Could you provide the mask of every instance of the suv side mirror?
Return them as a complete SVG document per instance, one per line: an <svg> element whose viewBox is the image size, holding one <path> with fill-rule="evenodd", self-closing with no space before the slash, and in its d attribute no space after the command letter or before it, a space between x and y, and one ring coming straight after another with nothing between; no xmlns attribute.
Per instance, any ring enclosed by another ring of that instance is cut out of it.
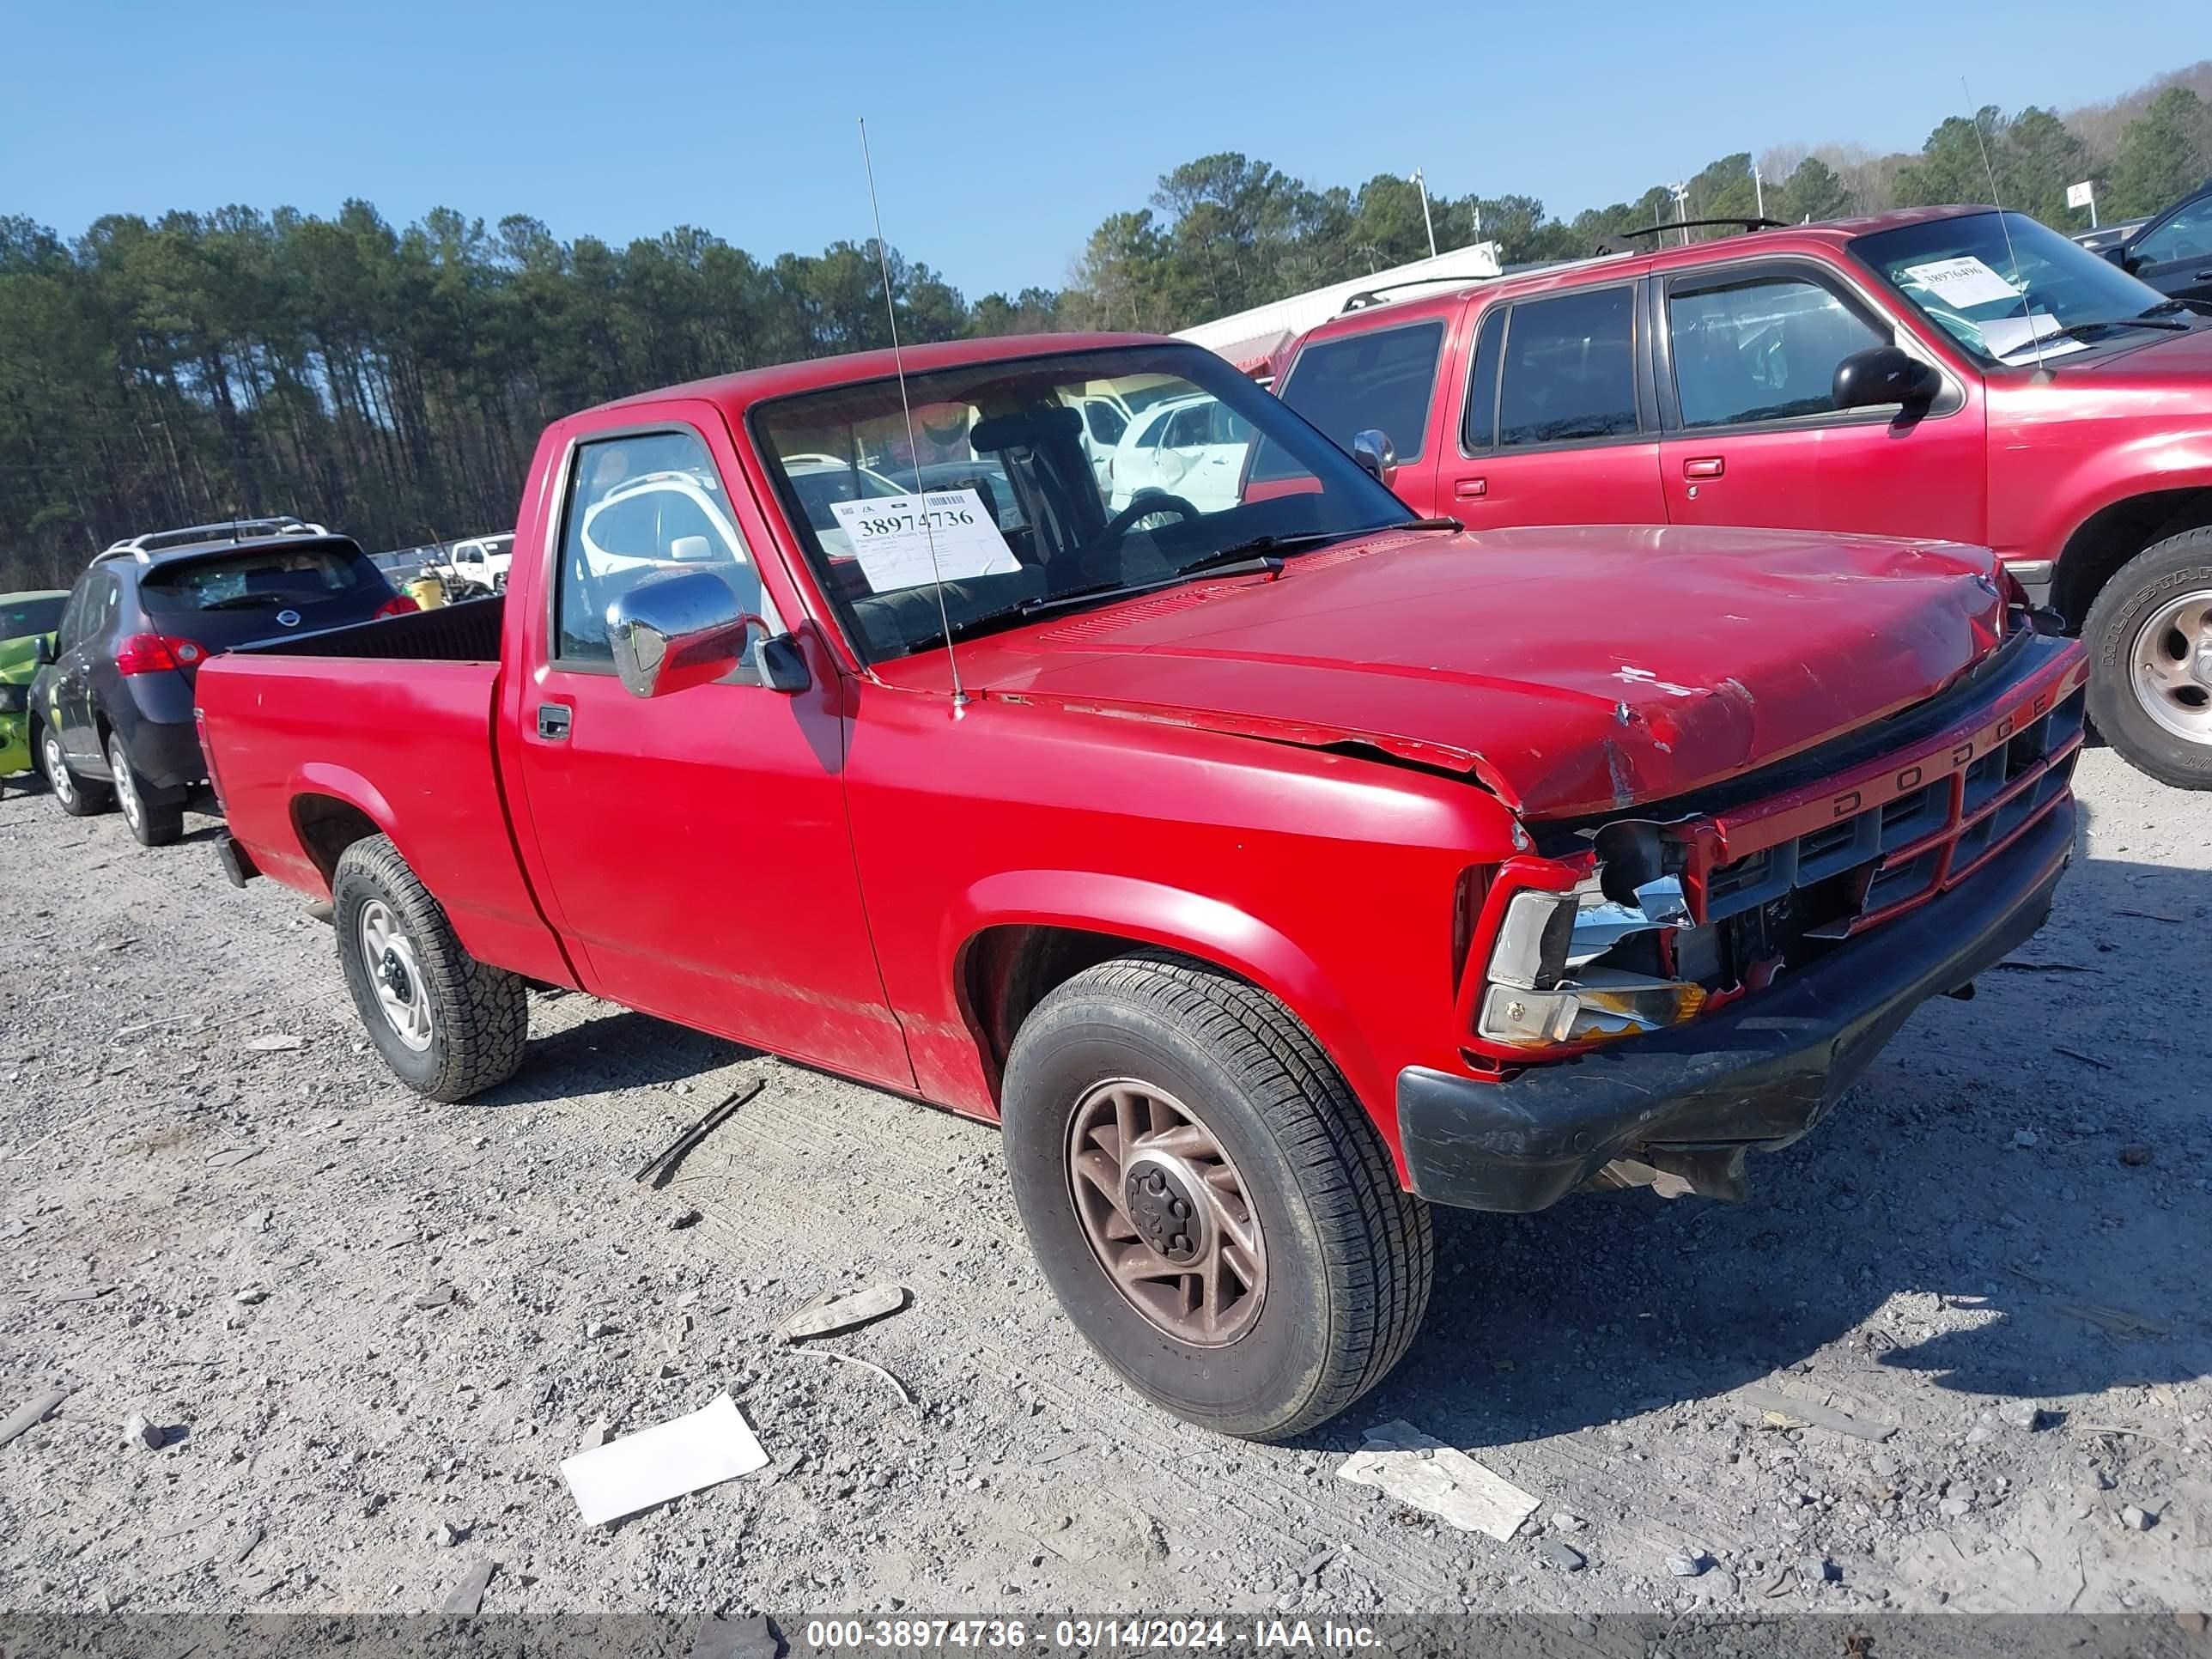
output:
<svg viewBox="0 0 2212 1659"><path fill-rule="evenodd" d="M1832 399L1838 410L1896 404L1910 407L1931 403L1941 389L1941 376L1934 368L1893 344L1871 347L1846 356L1836 365L1832 388Z"/></svg>
<svg viewBox="0 0 2212 1659"><path fill-rule="evenodd" d="M1357 464L1387 489L1392 484L1397 466L1395 446L1387 433L1374 428L1356 432L1352 443L1352 455Z"/></svg>
<svg viewBox="0 0 2212 1659"><path fill-rule="evenodd" d="M763 684L782 692L803 691L811 681L803 657L787 635L773 635L761 616L738 610L736 596L722 577L709 570L676 571L641 582L608 605L606 620L616 668L624 688L641 699L663 696L720 678L738 665L755 630L766 637L758 660Z"/></svg>
<svg viewBox="0 0 2212 1659"><path fill-rule="evenodd" d="M36 636L33 649L34 663L41 666L52 665L58 660L56 636L51 634L42 634Z"/></svg>

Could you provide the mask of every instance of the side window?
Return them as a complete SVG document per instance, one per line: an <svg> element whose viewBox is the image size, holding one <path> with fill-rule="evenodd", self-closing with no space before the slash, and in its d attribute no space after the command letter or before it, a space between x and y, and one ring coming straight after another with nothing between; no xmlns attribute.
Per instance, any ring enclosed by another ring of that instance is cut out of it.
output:
<svg viewBox="0 0 2212 1659"><path fill-rule="evenodd" d="M1114 405L1095 398L1085 405L1085 416L1091 438L1102 447L1111 447L1117 444L1126 429L1127 422Z"/></svg>
<svg viewBox="0 0 2212 1659"><path fill-rule="evenodd" d="M611 664L605 618L609 604L642 583L679 570L710 568L732 588L739 610L761 615L772 632L781 629L739 531L718 473L702 442L689 431L619 436L579 445L573 461L563 519L560 580L556 610L556 657L565 664Z"/></svg>
<svg viewBox="0 0 2212 1659"><path fill-rule="evenodd" d="M1210 442L1215 404L1209 401L1183 407L1175 411L1169 421L1165 446L1171 448L1184 448L1200 447Z"/></svg>
<svg viewBox="0 0 2212 1659"><path fill-rule="evenodd" d="M2146 237L2130 252L2136 260L2145 264L2156 264L2180 259L2212 256L2212 196L2178 211L2172 219Z"/></svg>
<svg viewBox="0 0 2212 1659"><path fill-rule="evenodd" d="M1139 433L1134 447L1146 449L1158 449L1170 422L1170 416L1162 415L1154 418Z"/></svg>
<svg viewBox="0 0 2212 1659"><path fill-rule="evenodd" d="M1506 330L1498 441L1501 447L1530 446L1603 438L1637 433L1633 329L1634 289L1616 286L1521 303L1512 307Z"/></svg>
<svg viewBox="0 0 2212 1659"><path fill-rule="evenodd" d="M1498 392L1507 307L1494 307L1483 320L1473 362L1462 434L1462 446L1470 452L1487 449L1496 441Z"/></svg>
<svg viewBox="0 0 2212 1659"><path fill-rule="evenodd" d="M82 639L90 593L96 582L88 578L78 584L68 601L58 628L58 650L66 651L74 647Z"/></svg>
<svg viewBox="0 0 2212 1659"><path fill-rule="evenodd" d="M1285 403L1348 453L1356 433L1370 428L1388 434L1401 462L1418 460L1423 450L1443 333L1441 321L1361 333L1316 343L1299 352L1281 395Z"/></svg>
<svg viewBox="0 0 2212 1659"><path fill-rule="evenodd" d="M1885 343L1885 337L1825 285L1808 276L1768 275L1729 283L1680 283L1670 290L1668 301L1668 339L1683 425L1692 428L1833 413L1832 383L1837 363L1855 351Z"/></svg>

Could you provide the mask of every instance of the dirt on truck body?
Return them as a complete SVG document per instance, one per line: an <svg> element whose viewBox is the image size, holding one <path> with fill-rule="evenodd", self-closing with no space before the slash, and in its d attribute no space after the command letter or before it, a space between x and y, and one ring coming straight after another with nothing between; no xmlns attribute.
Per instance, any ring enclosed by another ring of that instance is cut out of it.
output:
<svg viewBox="0 0 2212 1659"><path fill-rule="evenodd" d="M224 655L199 676L203 737L231 823L220 852L234 880L264 872L332 903L341 966L367 1031L398 1075L438 1100L464 1099L522 1064L529 981L572 988L1003 1125L1013 1198L1053 1290L1109 1364L1151 1399L1195 1423L1254 1437L1294 1435L1340 1412L1395 1365L1418 1328L1432 1278L1429 1203L1526 1212L1589 1184L1739 1194L1747 1154L1803 1135L1922 1000L1964 988L2039 927L2071 853L2085 661L2079 645L2043 635L1991 553L1963 544L1755 531L1553 529L1474 535L1406 509L1318 431L1204 351L1167 341L1105 335L976 343L793 365L633 398L556 422L538 448L505 598ZM1088 450L1078 406L1105 393L1215 400L1245 447L1214 477L1122 496Z"/></svg>

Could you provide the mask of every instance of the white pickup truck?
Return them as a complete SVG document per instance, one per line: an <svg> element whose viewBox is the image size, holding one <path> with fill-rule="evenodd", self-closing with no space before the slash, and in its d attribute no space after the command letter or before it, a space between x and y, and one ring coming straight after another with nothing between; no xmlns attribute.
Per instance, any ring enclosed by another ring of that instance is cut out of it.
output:
<svg viewBox="0 0 2212 1659"><path fill-rule="evenodd" d="M487 593L503 592L507 582L514 539L512 532L459 541L451 546L446 574L448 580L459 586L477 588Z"/></svg>

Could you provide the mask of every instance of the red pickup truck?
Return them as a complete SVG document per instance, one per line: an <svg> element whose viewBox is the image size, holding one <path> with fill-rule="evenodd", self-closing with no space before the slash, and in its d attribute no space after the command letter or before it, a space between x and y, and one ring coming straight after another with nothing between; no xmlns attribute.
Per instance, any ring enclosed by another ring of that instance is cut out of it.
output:
<svg viewBox="0 0 2212 1659"><path fill-rule="evenodd" d="M1992 546L2038 604L2053 607L2092 650L2091 714L2102 734L2132 763L2172 786L2212 789L2212 321L2025 216L1956 206L1778 228L1676 247L1632 249L1444 292L1411 288L1364 295L1291 348L1276 383L1285 399L1349 449L1361 435L1413 511L1450 514L1475 527L1576 522L1773 526L1952 538Z"/></svg>
<svg viewBox="0 0 2212 1659"><path fill-rule="evenodd" d="M1320 433L1212 355L1175 341L1085 336L975 343L774 368L629 399L557 422L537 450L504 597L230 653L199 673L202 736L230 826L218 849L234 882L262 872L331 902L340 965L368 1035L401 1079L446 1102L500 1085L520 1063L531 985L569 987L1002 1125L1013 1197L1050 1282L1079 1328L1133 1386L1184 1418L1243 1436L1291 1435L1345 1408L1406 1352L1431 1290L1430 1203L1530 1212L1585 1186L1741 1195L1746 1155L1806 1133L1920 1001L1967 984L2038 929L2071 852L2085 653L2037 630L2024 597L1983 548L1761 530L1534 528L1469 536L1407 509ZM1269 454L1270 483L1205 509L1171 494L1112 505L1078 410L1095 400L1218 399Z"/></svg>

